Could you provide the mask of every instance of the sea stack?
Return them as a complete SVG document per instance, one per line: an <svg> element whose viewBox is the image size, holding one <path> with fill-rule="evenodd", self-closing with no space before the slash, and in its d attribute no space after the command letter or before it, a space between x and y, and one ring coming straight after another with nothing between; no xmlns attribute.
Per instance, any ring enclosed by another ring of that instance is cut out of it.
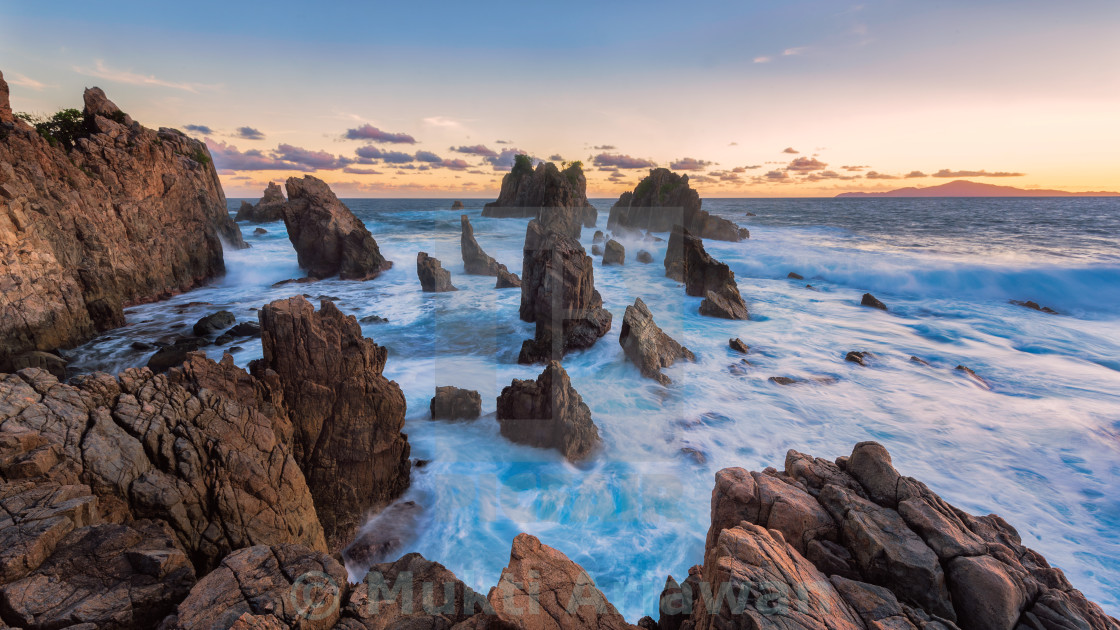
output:
<svg viewBox="0 0 1120 630"><path fill-rule="evenodd" d="M588 348L610 330L612 315L604 309L601 296L594 286L593 260L575 239L563 233L547 230L538 219L529 221L525 240L520 318L524 321L537 324L534 339L524 341L518 361L522 363L536 363L561 358L570 350Z"/></svg>
<svg viewBox="0 0 1120 630"><path fill-rule="evenodd" d="M246 221L252 223L261 223L279 221L283 219L284 209L286 200L280 186L273 182L269 182L262 197L256 205L243 202L235 217L235 221Z"/></svg>
<svg viewBox="0 0 1120 630"><path fill-rule="evenodd" d="M296 250L300 267L306 270L310 278L321 279L337 275L344 280L366 280L374 278L393 265L382 256L374 238L357 217L338 199L324 181L306 174L303 178L292 177L287 180L286 185L289 200L283 207L283 217L291 241Z"/></svg>
<svg viewBox="0 0 1120 630"><path fill-rule="evenodd" d="M620 230L662 232L670 231L677 224L683 225L689 232L703 238L736 242L749 237L749 231L723 218L714 216L701 209L701 201L698 193L690 187L687 175L682 176L664 168L655 168L638 184L634 191L623 193L610 210L608 221L608 230Z"/></svg>
<svg viewBox="0 0 1120 630"><path fill-rule="evenodd" d="M443 268L440 261L424 252L417 252L417 272L423 292L448 292L457 291L457 287L452 286L450 272Z"/></svg>
<svg viewBox="0 0 1120 630"><path fill-rule="evenodd" d="M566 372L558 361L550 361L536 380L514 380L511 385L504 388L497 400L497 417L502 435L512 441L537 447L557 449L570 461L578 461L586 458L599 443L598 430L592 420L590 410L572 385Z"/></svg>
<svg viewBox="0 0 1120 630"><path fill-rule="evenodd" d="M642 375L667 385L672 381L661 372L661 368L670 366L679 359L695 360L694 354L662 331L654 322L652 314L646 305L640 298L636 298L634 304L627 307L624 316L619 342L628 358L640 368Z"/></svg>
<svg viewBox="0 0 1120 630"><path fill-rule="evenodd" d="M714 259L706 253L701 239L694 236L679 225L674 227L670 237L665 260L666 276L684 283L687 295L704 298L698 311L703 315L728 319L748 319L749 313L738 290L734 275L727 265Z"/></svg>
<svg viewBox="0 0 1120 630"><path fill-rule="evenodd" d="M133 121L97 88L86 89L80 131L48 140L27 123L11 114L7 85L0 74L0 235L0 371L7 369L11 359L24 352L70 347L124 324L124 305L155 300L199 286L224 272L223 243L230 247L247 248L236 224L231 220L214 164L205 145L171 129L151 130Z"/></svg>
<svg viewBox="0 0 1120 630"><path fill-rule="evenodd" d="M597 211L586 199L586 179L583 173L581 162L571 162L562 171L550 162L541 162L534 170L530 156L516 155L513 168L503 179L498 200L485 204L482 217L533 217L565 225L564 231L575 238L579 238L582 227L594 227L597 220Z"/></svg>
<svg viewBox="0 0 1120 630"><path fill-rule="evenodd" d="M473 227L470 222L468 216L464 214L461 218L461 251L466 274L494 276L499 278L499 284L503 284L503 277L506 283L520 286L520 280L516 275L511 273L504 264L499 263L485 252L477 242L474 236ZM501 285L496 288L503 288Z"/></svg>
<svg viewBox="0 0 1120 630"><path fill-rule="evenodd" d="M294 453L310 487L330 547L335 550L349 541L369 510L398 497L409 485L410 463L408 437L400 432L404 424L405 400L400 387L382 375L387 357L386 349L363 337L357 319L343 314L330 300L322 300L319 312L302 296L272 302L259 312L262 334L263 358L250 364L253 375L262 381L278 383L294 429Z"/></svg>

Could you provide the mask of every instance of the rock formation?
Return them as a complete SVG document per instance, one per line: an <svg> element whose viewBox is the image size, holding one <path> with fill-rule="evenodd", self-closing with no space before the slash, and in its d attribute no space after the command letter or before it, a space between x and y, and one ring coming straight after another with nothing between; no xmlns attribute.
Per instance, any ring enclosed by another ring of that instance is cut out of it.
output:
<svg viewBox="0 0 1120 630"><path fill-rule="evenodd" d="M702 241L678 225L674 227L670 238L664 263L667 276L685 284L687 294L691 296L704 297L699 310L700 314L728 319L747 319L749 314L736 285L734 274L727 265L712 258L704 249Z"/></svg>
<svg viewBox="0 0 1120 630"><path fill-rule="evenodd" d="M478 275L495 276L499 278L499 285L495 288L507 288L501 284L506 284L510 286L520 286L520 280L516 275L511 273L504 264L499 263L493 258L486 254L476 241L472 226L467 215L461 215L461 250L465 268L467 274Z"/></svg>
<svg viewBox="0 0 1120 630"><path fill-rule="evenodd" d="M440 261L424 252L417 252L417 272L423 292L443 292L458 291L452 284L449 270L443 269Z"/></svg>
<svg viewBox="0 0 1120 630"><path fill-rule="evenodd" d="M123 306L161 299L195 287L224 272L223 242L232 247L246 247L239 230L230 218L217 174L205 145L171 129L150 130L134 122L96 88L87 89L80 132L47 139L27 123L11 116L7 85L0 74L0 370L8 370L10 358L23 352L73 346L103 331L124 325Z"/></svg>
<svg viewBox="0 0 1120 630"><path fill-rule="evenodd" d="M862 297L861 301L861 305L886 311L888 310L887 306L873 295L869 293L865 293Z"/></svg>
<svg viewBox="0 0 1120 630"><path fill-rule="evenodd" d="M567 374L558 361L551 361L536 380L514 380L511 385L504 388L497 400L497 417L502 435L511 441L543 448L555 448L571 461L578 461L586 458L599 443L598 431L592 420L590 410L573 387Z"/></svg>
<svg viewBox="0 0 1120 630"><path fill-rule="evenodd" d="M605 244L603 256L603 265L613 264L617 264L621 265L625 263L625 247L613 238Z"/></svg>
<svg viewBox="0 0 1120 630"><path fill-rule="evenodd" d="M499 270L495 287L496 289L511 288L519 288L522 286L520 278L515 274L503 269L504 270Z"/></svg>
<svg viewBox="0 0 1120 630"><path fill-rule="evenodd" d="M283 219L286 202L284 195L279 185L274 182L269 182L263 196L255 206L246 202L242 203L235 217L235 221L245 221L253 223L261 223L279 221Z"/></svg>
<svg viewBox="0 0 1120 630"><path fill-rule="evenodd" d="M651 169L649 175L640 182L633 192L623 193L611 209L608 220L608 230L646 230L654 232L664 232L672 230L675 225L683 225L686 230L703 238L728 241L740 241L749 237L749 231L723 218L714 216L701 209L701 201L698 193L689 186L688 175L682 176L663 168Z"/></svg>
<svg viewBox="0 0 1120 630"><path fill-rule="evenodd" d="M649 309L640 298L636 298L634 304L627 307L624 316L619 341L627 357L641 369L642 375L667 385L672 381L660 372L661 368L671 366L678 358L695 359L694 354L663 332L656 324Z"/></svg>
<svg viewBox="0 0 1120 630"><path fill-rule="evenodd" d="M344 280L367 280L375 277L392 266L391 262L383 258L375 240L359 219L338 199L325 182L309 175L302 178L290 177L286 183L289 201L283 206L283 216L289 237L296 250L300 267L306 270L309 277L319 279L337 275Z"/></svg>
<svg viewBox="0 0 1120 630"><path fill-rule="evenodd" d="M452 203L451 210L460 210L464 208L464 204L459 200L457 200Z"/></svg>
<svg viewBox="0 0 1120 630"><path fill-rule="evenodd" d="M561 171L552 163L541 162L534 170L528 156L519 155L510 174L504 175L498 199L485 205L482 217L531 217L566 224L565 232L578 239L582 227L594 227L597 220L597 211L586 199L586 182L581 163L574 162Z"/></svg>
<svg viewBox="0 0 1120 630"><path fill-rule="evenodd" d="M646 250L641 250L636 254L636 259L639 263L648 264L653 262L653 257L651 253Z"/></svg>
<svg viewBox="0 0 1120 630"><path fill-rule="evenodd" d="M369 508L378 507L399 496L409 485L410 465L408 437L402 434L406 402L399 386L382 375L387 356L386 349L363 337L357 319L342 313L330 300L322 300L319 312L302 296L272 302L259 312L262 334L263 358L251 364L252 373L261 381L273 383L281 390L294 430L293 451L306 479L332 550L348 542Z"/></svg>
<svg viewBox="0 0 1120 630"><path fill-rule="evenodd" d="M534 339L525 341L519 357L519 363L533 363L562 358L570 350L588 348L610 330L612 315L602 307L602 298L594 286L593 261L575 239L559 232L548 230L535 218L528 224L524 249L523 275L520 314L521 320L537 324Z"/></svg>
<svg viewBox="0 0 1120 630"><path fill-rule="evenodd" d="M749 353L749 346L739 338L737 337L729 339L729 347L733 350L740 353L745 354Z"/></svg>
<svg viewBox="0 0 1120 630"><path fill-rule="evenodd" d="M463 389L451 386L438 386L430 404L431 419L475 419L481 415L481 397L477 391Z"/></svg>

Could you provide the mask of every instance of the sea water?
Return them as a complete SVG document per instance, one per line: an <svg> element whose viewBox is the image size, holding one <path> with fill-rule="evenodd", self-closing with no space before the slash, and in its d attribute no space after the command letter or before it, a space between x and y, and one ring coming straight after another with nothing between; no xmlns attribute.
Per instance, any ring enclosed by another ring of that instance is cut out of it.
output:
<svg viewBox="0 0 1120 630"><path fill-rule="evenodd" d="M70 352L74 369L115 371L145 363L150 353L130 349L130 343L187 333L198 317L227 308L241 321L254 320L261 304L295 294L332 297L346 314L388 317L388 322L362 324L363 334L389 349L386 376L400 383L408 402L406 431L415 458L431 462L415 470L405 498L422 506L422 518L400 552L415 551L446 566L482 594L497 582L515 535L527 531L579 562L630 622L652 613L667 574L682 579L702 559L714 473L723 467L781 468L788 448L828 458L847 455L859 440L885 443L901 473L919 478L952 503L975 514L999 513L1018 529L1024 541L1065 571L1075 586L1113 615L1120 615L1120 312L1120 199L951 199L705 200L705 208L751 229L751 239L738 243L706 241L707 252L731 266L752 316L748 322L699 317L699 300L664 275L665 242L626 240L626 265L604 267L595 259L595 283L614 319L612 330L591 349L567 355L563 363L599 429L603 445L590 461L574 466L554 451L516 445L501 437L494 415L496 395L513 379L535 378L542 367L517 365L518 350L534 327L518 320L519 290L494 290L495 278L465 275L460 252L460 214L445 200L348 200L395 266L372 282L330 280L271 288L274 282L302 276L282 223L264 224L267 235L252 235L255 225L241 224L250 249L226 252L227 274L204 287L166 301L126 309L127 325ZM646 302L660 328L696 353L696 360L668 367L669 387L642 377L617 344L624 311L638 296ZM482 201L465 201L480 246L518 273L527 219L481 218ZM482 394L484 416L473 422L430 421L427 403L440 384L476 389ZM413 262L419 250L441 259L459 292L422 294ZM261 355L260 340L238 340L234 358L242 367ZM833 380L784 388L767 380L774 376ZM739 336L752 348L745 366L726 343ZM842 360L850 349L874 353L868 368ZM889 313L858 305L867 290L888 304ZM1030 299L1061 312L1053 316L1008 303ZM990 391L954 368L968 365L991 385ZM643 247L653 254L654 264L638 264L634 256ZM603 230L610 200L596 200ZM589 251L594 229L584 229L581 241ZM209 348L214 359L226 348Z"/></svg>

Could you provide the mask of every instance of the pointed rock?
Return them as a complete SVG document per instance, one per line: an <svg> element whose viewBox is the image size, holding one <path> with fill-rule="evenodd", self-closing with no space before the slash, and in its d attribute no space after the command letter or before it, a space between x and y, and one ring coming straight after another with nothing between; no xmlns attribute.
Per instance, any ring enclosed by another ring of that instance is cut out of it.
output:
<svg viewBox="0 0 1120 630"><path fill-rule="evenodd" d="M254 223L274 222L282 220L284 215L284 207L287 202L279 185L274 182L269 182L262 197L255 206L244 201L235 217L235 221L246 221Z"/></svg>
<svg viewBox="0 0 1120 630"><path fill-rule="evenodd" d="M727 265L712 258L704 249L702 240L694 236L678 224L671 233L664 263L667 276L684 283L688 295L706 298L700 304L700 314L728 319L749 319L749 313L738 290L734 274Z"/></svg>
<svg viewBox="0 0 1120 630"><path fill-rule="evenodd" d="M299 264L313 278L325 278L337 275L344 280L365 280L374 278L393 265L383 258L375 240L359 219L342 203L322 180L306 174L303 178L290 177L286 184L289 201L283 207L283 218L291 241L296 250Z"/></svg>
<svg viewBox="0 0 1120 630"><path fill-rule="evenodd" d="M640 298L636 298L635 303L627 307L624 316L619 342L628 358L639 367L643 375L664 384L668 384L672 381L659 370L664 367L669 367L678 359L695 360L694 354L663 332L656 324L649 309Z"/></svg>
<svg viewBox="0 0 1120 630"><path fill-rule="evenodd" d="M861 304L863 306L879 309L884 311L888 310L887 306L873 295L869 293L865 293L862 297Z"/></svg>
<svg viewBox="0 0 1120 630"><path fill-rule="evenodd" d="M132 124L132 119L126 114L114 103L108 99L103 90L97 87L85 89L83 96L84 100L84 115L88 118L96 116L100 116L128 126Z"/></svg>
<svg viewBox="0 0 1120 630"><path fill-rule="evenodd" d="M555 448L571 461L578 461L586 458L599 443L598 430L592 420L590 410L572 385L567 374L558 361L551 361L536 380L514 380L511 385L504 388L497 400L497 418L502 436L515 442L543 448Z"/></svg>
<svg viewBox="0 0 1120 630"><path fill-rule="evenodd" d="M440 261L424 252L418 252L417 257L417 272L423 292L445 292L458 291L452 284L449 270L443 269Z"/></svg>
<svg viewBox="0 0 1120 630"><path fill-rule="evenodd" d="M461 250L466 274L493 276L500 277L504 271L508 275L508 270L504 264L499 263L493 258L486 254L476 241L474 234L473 227L470 222L468 216L464 214L461 218Z"/></svg>
<svg viewBox="0 0 1120 630"><path fill-rule="evenodd" d="M3 76L2 72L0 72L0 123L9 123L13 122L14 118L10 103L9 87Z"/></svg>

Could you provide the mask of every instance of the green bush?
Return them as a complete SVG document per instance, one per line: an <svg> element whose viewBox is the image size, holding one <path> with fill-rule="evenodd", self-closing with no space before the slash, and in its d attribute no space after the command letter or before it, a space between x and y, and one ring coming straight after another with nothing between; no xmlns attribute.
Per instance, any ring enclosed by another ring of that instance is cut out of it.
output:
<svg viewBox="0 0 1120 630"><path fill-rule="evenodd" d="M653 185L651 177L647 177L641 181L635 189L634 194L634 198L639 199L644 198L650 191Z"/></svg>
<svg viewBox="0 0 1120 630"><path fill-rule="evenodd" d="M526 154L519 154L514 156L514 164L511 172L515 175L519 175L532 172L532 158Z"/></svg>
<svg viewBox="0 0 1120 630"><path fill-rule="evenodd" d="M566 164L566 167L563 172L573 187L578 186L580 174L582 176L582 162L577 160Z"/></svg>
<svg viewBox="0 0 1120 630"><path fill-rule="evenodd" d="M89 133L86 119L80 110L69 108L60 111L49 117L37 116L23 112L16 114L19 118L33 125L37 132L50 143L56 146L60 145L69 152L74 146L79 138L88 137Z"/></svg>
<svg viewBox="0 0 1120 630"><path fill-rule="evenodd" d="M198 148L188 157L198 163L205 165L210 163L210 158L204 149Z"/></svg>

